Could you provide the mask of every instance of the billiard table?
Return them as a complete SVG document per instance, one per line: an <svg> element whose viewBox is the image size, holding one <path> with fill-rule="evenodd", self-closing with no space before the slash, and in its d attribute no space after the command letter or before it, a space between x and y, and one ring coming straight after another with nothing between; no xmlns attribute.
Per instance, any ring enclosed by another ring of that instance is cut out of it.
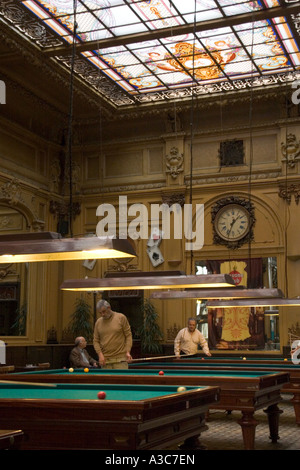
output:
<svg viewBox="0 0 300 470"><path fill-rule="evenodd" d="M121 382L117 384L108 383L104 384L40 383L23 383L3 380L0 384L0 428L5 429L13 428L23 430L24 436L20 450L62 450L66 449L105 450L142 450L163 449L185 441L187 445L195 442L202 431L206 430L205 417L209 406L219 401L219 388L207 386L187 386L186 391L178 392L176 386L168 385L125 384ZM105 391L106 399L98 399L98 391Z"/></svg>
<svg viewBox="0 0 300 470"><path fill-rule="evenodd" d="M296 423L300 426L300 365L294 364L290 361L285 361L277 362L277 360L265 364L263 358L261 361L247 360L236 360L225 362L220 362L210 357L204 359L191 357L182 357L179 359L175 359L170 362L149 361L132 363L129 368L136 369L176 369L205 370L212 371L216 370L229 371L236 370L234 371L267 372L274 372L272 373L287 372L291 380L283 385L282 392L292 395L291 401L293 405L295 413Z"/></svg>
<svg viewBox="0 0 300 470"><path fill-rule="evenodd" d="M224 371L216 369L212 371L190 370L182 367L177 369L173 368L163 368L164 375L159 375L159 369L152 368L142 369L137 368L125 370L91 369L87 374L81 369L76 369L71 374L67 369L59 370L50 370L32 373L18 374L9 374L9 380L47 383L100 384L124 383L131 384L147 384L163 386L171 385L180 386L205 386L220 387L219 402L211 403L208 409L220 409L229 411L238 410L242 415L238 422L242 429L244 449L255 449L255 428L258 423L254 416L256 411L265 408L268 418L271 442L278 442L279 416L281 412L278 407L278 403L282 400L280 392L282 388L289 380L289 373L280 373L241 371ZM1 424L1 408L0 410L0 426Z"/></svg>
<svg viewBox="0 0 300 470"><path fill-rule="evenodd" d="M223 363L227 364L238 363L242 364L246 362L251 364L274 365L274 364L285 365L293 364L291 358L285 358L277 356L269 357L262 356L260 357L254 357L245 353L239 356L225 356L211 355L213 356L199 355L188 356L181 355L180 359L176 359L174 355L172 359L166 355L166 359L163 359L163 355L159 357L158 362L186 362L190 363L194 362L205 361L205 363ZM151 358L151 362L154 362Z"/></svg>

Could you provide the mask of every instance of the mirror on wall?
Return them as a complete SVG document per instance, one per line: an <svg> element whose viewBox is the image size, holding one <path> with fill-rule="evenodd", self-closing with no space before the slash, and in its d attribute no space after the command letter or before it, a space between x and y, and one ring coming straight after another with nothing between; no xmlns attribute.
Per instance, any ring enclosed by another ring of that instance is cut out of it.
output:
<svg viewBox="0 0 300 470"><path fill-rule="evenodd" d="M28 263L13 263L9 264L0 264L0 336L22 336L26 335L27 301L28 285L28 272L29 268ZM0 205L0 234L3 235L19 233L24 233L27 229L26 220L22 213L12 207L5 205Z"/></svg>
<svg viewBox="0 0 300 470"><path fill-rule="evenodd" d="M196 304L196 316L198 320L198 327L208 341L211 350L271 350L280 351L279 321L279 313L277 307L262 307L214 308L206 309L206 302L198 300ZM277 260L275 256L266 258L235 259L196 261L196 274L228 273L233 277L235 284L251 288L277 288Z"/></svg>

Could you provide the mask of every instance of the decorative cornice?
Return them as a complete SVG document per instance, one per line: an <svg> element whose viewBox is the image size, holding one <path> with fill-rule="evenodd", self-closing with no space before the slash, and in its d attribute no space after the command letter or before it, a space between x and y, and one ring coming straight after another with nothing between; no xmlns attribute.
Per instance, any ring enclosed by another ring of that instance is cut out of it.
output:
<svg viewBox="0 0 300 470"><path fill-rule="evenodd" d="M198 185L200 186L213 184L236 183L240 182L243 183L249 183L249 174L235 174L237 175L227 174L229 175L216 176L216 175L209 177L206 175L202 178L198 176L193 178L193 185ZM265 173L260 172L256 174L254 172L251 176L251 182L263 180L275 180L280 177L282 173L279 169L278 171L267 172ZM185 178L187 185L189 185L189 178L187 175Z"/></svg>

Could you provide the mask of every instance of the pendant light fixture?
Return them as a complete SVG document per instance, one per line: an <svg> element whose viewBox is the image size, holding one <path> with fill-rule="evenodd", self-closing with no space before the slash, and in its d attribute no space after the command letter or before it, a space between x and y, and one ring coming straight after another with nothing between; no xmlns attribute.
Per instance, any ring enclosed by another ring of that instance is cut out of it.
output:
<svg viewBox="0 0 300 470"><path fill-rule="evenodd" d="M35 232L15 235L6 235L0 236L0 263L38 262L43 261L53 261L76 260L116 258L126 258L135 257L136 255L132 245L128 240L105 237L90 236L75 238L62 238L60 234L53 232Z"/></svg>
<svg viewBox="0 0 300 470"><path fill-rule="evenodd" d="M243 299L221 300L208 300L206 306L208 308L221 308L254 307L289 306L300 306L300 298L290 299L292 298L288 298L256 299L250 298L248 299Z"/></svg>
<svg viewBox="0 0 300 470"><path fill-rule="evenodd" d="M204 300L213 299L217 300L224 299L260 299L283 298L284 296L283 292L279 289L270 289L264 288L250 289L242 287L229 288L215 289L190 289L181 291L153 292L150 297L153 299L163 299L167 300L174 299L198 299Z"/></svg>
<svg viewBox="0 0 300 470"><path fill-rule="evenodd" d="M234 287L234 281L228 274L213 274L211 275L184 275L174 276L170 275L166 276L162 275L158 276L136 276L120 277L96 278L74 279L66 280L62 283L61 288L63 290L76 291L104 291L111 290L158 289L168 289L189 288L193 287L198 288L209 288Z"/></svg>

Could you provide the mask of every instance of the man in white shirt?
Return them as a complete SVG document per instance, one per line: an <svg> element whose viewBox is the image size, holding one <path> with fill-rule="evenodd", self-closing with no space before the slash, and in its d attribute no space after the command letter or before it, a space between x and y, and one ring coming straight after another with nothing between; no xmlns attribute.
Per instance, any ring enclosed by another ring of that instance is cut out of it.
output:
<svg viewBox="0 0 300 470"><path fill-rule="evenodd" d="M189 318L187 327L184 328L179 331L174 341L174 350L176 358L180 358L180 353L191 355L197 354L198 350L198 344L202 347L203 351L207 356L211 356L207 342L204 337L202 333L196 328L197 322L195 318Z"/></svg>

